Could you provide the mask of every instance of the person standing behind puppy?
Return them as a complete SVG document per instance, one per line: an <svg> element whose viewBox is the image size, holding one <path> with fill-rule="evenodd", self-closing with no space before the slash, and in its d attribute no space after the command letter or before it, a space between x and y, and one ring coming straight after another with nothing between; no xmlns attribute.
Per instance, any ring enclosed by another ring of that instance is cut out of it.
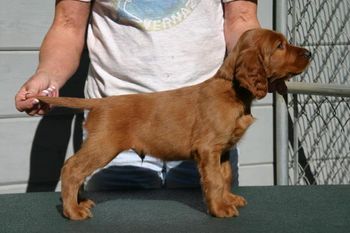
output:
<svg viewBox="0 0 350 233"><path fill-rule="evenodd" d="M40 104L34 97L38 95L58 96L60 89L77 70L86 39L91 62L85 88L85 97L90 98L100 98L108 96L152 92L174 89L203 82L214 75L222 63L226 52L232 49L243 32L250 29L260 27L257 17L257 0L168 0L56 0L54 20L40 47L39 63L35 73L20 89L15 98L16 108L30 115L42 115L48 112L49 106ZM119 154L108 166L91 176L86 185L86 190L112 190L126 188L159 188L164 186L169 188L182 187L199 187L199 176L193 161L164 162L147 155L142 159L131 150ZM234 174L234 182L238 183L237 149L232 149L230 153Z"/></svg>

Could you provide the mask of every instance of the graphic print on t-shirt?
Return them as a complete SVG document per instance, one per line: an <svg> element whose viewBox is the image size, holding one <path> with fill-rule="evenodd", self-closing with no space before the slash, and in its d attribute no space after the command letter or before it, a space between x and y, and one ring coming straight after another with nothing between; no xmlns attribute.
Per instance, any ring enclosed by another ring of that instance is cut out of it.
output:
<svg viewBox="0 0 350 233"><path fill-rule="evenodd" d="M118 18L125 20L131 21L141 25L145 30L152 31L158 31L168 29L182 22L190 15L201 0L114 0L114 4L117 10Z"/></svg>

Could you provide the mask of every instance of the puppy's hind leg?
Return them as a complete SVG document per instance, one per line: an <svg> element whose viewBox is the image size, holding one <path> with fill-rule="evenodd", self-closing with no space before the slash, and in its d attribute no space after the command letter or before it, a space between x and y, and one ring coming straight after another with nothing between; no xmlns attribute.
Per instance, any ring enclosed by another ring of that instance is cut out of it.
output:
<svg viewBox="0 0 350 233"><path fill-rule="evenodd" d="M118 145L113 145L112 141L108 140L108 137L101 137L101 139L91 138L90 136L84 143L81 149L77 153L67 160L61 172L62 188L61 195L63 203L63 214L68 218L72 220L83 220L92 216L90 209L95 205L91 200L85 200L79 203L78 202L78 193L79 189L86 177L96 170L108 164L121 150L118 150Z"/></svg>

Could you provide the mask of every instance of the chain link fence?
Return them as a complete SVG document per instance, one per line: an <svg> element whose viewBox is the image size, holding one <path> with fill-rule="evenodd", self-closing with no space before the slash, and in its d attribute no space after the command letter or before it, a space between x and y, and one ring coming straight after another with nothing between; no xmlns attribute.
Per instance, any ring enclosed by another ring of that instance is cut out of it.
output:
<svg viewBox="0 0 350 233"><path fill-rule="evenodd" d="M289 184L350 184L350 92L339 97L337 91L337 87L341 88L350 86L350 0L287 0L287 26L286 30L288 39L293 43L307 48L312 52L313 58L308 70L292 80L303 83L332 85L335 91L329 95L316 95L305 92L299 92L296 88L292 94L287 94L288 122L288 137L289 141L288 150L288 176Z"/></svg>

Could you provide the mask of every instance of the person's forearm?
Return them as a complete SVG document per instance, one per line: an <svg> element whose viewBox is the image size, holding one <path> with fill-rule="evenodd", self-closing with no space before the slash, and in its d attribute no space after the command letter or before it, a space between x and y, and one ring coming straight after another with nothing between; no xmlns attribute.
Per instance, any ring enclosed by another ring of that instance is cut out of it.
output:
<svg viewBox="0 0 350 233"><path fill-rule="evenodd" d="M73 35L65 34L60 33L59 31L55 32L50 31L47 35L40 49L39 64L36 73L45 72L50 78L52 82L56 84L58 88L62 87L67 80L73 75L77 68L79 64L81 54L83 49L84 41L79 38L77 38Z"/></svg>
<svg viewBox="0 0 350 233"><path fill-rule="evenodd" d="M62 87L67 80L72 76L77 69L79 65L81 55L84 48L86 25L90 8L83 7L81 11L81 7L66 9L70 6L65 5L65 1L62 1L62 3L58 3L56 7L56 13L53 25L52 25L43 42L40 49L39 60L39 64L36 72L38 73L43 72L47 74L51 82L56 84L58 88ZM80 14L80 18L73 15L73 13Z"/></svg>
<svg viewBox="0 0 350 233"><path fill-rule="evenodd" d="M255 28L259 28L260 26L259 22L257 18L257 1L251 1L249 0L245 1L234 1L225 3L224 10L225 11L224 18L225 18L224 25L224 29L227 51L231 51L237 42L240 36L247 30Z"/></svg>

